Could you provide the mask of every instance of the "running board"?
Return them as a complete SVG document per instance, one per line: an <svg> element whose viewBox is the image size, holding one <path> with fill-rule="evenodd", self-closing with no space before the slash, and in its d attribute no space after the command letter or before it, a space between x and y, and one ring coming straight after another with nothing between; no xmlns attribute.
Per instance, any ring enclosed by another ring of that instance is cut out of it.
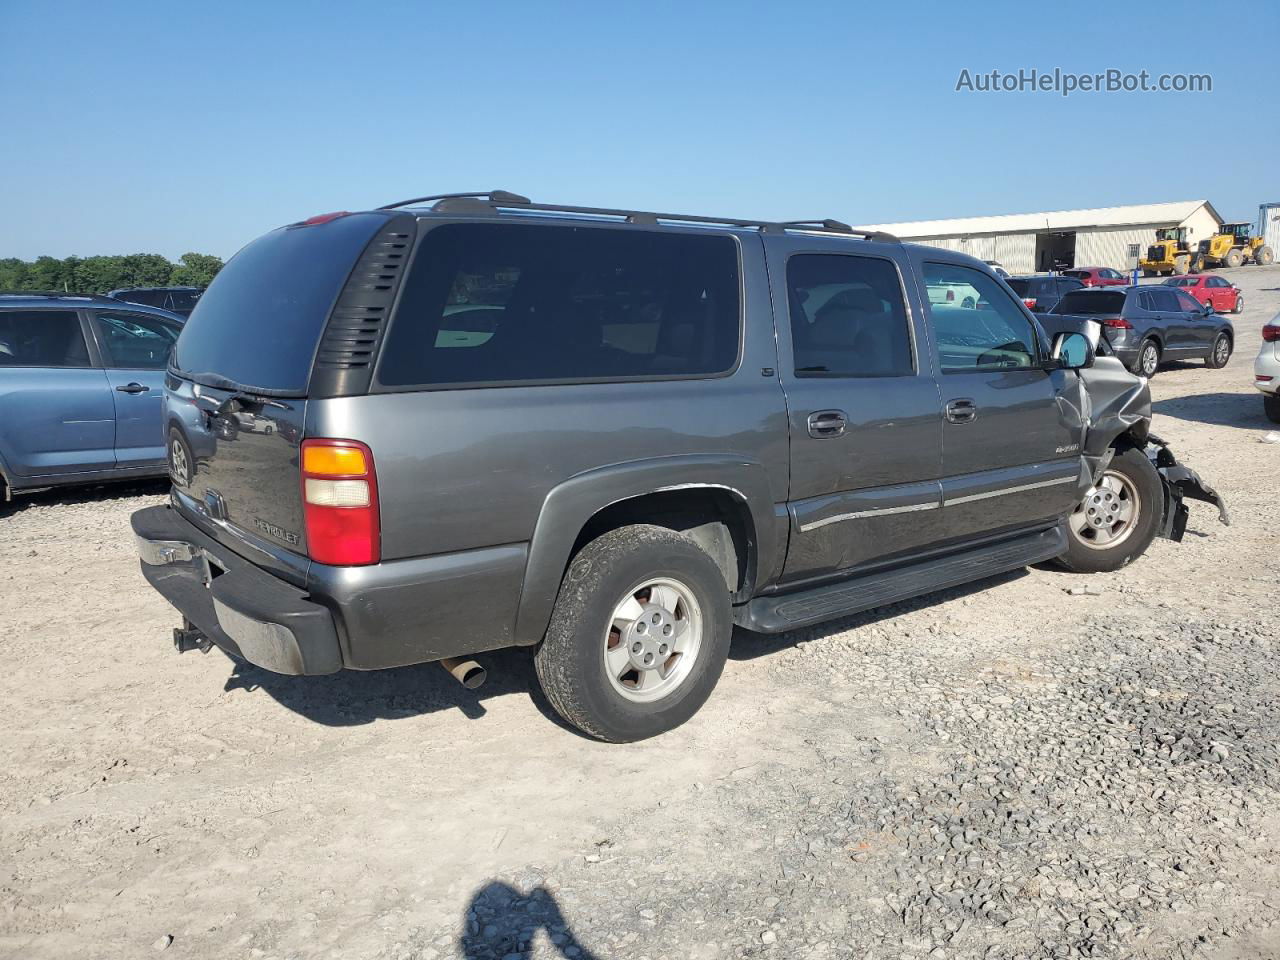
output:
<svg viewBox="0 0 1280 960"><path fill-rule="evenodd" d="M759 596L735 611L735 622L746 629L767 634L778 633L852 614L1013 570L1060 556L1067 548L1065 527L1057 527L940 558L923 561L889 571L864 574L856 578L788 594Z"/></svg>

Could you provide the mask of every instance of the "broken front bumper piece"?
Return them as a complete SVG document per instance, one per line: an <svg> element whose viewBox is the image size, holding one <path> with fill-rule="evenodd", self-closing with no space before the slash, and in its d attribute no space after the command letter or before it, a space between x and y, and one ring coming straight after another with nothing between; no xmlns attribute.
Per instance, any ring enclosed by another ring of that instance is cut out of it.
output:
<svg viewBox="0 0 1280 960"><path fill-rule="evenodd" d="M1203 481L1195 471L1178 463L1167 443L1154 435L1149 435L1147 453L1160 475L1164 492L1164 506L1163 523L1157 535L1176 541L1182 541L1190 512L1183 499L1193 499L1216 505L1219 511L1219 521L1225 525L1230 525L1229 513L1223 497L1215 490Z"/></svg>

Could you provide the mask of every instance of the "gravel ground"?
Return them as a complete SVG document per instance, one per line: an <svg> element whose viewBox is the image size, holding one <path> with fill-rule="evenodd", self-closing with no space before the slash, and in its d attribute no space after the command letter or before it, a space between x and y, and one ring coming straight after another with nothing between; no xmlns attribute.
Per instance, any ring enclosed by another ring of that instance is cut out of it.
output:
<svg viewBox="0 0 1280 960"><path fill-rule="evenodd" d="M740 634L717 695L693 721L669 736L623 748L590 742L557 723L538 694L527 651L488 656L491 680L478 694L462 690L434 666L303 680L278 677L213 655L174 657L167 638L176 616L139 577L126 527L130 511L164 498L159 484L27 497L0 520L1 698L8 727L0 746L0 955L26 958L247 957L495 958L944 957L1280 957L1280 654L1270 552L1280 512L1274 492L1280 445L1258 442L1269 429L1249 377L1262 323L1280 309L1280 267L1228 271L1249 297L1232 363L1220 372L1182 363L1153 380L1157 432L1229 498L1234 525L1221 527L1212 508L1196 505L1184 543L1157 542L1144 559L1120 573L1086 578L1038 568L774 639Z"/></svg>

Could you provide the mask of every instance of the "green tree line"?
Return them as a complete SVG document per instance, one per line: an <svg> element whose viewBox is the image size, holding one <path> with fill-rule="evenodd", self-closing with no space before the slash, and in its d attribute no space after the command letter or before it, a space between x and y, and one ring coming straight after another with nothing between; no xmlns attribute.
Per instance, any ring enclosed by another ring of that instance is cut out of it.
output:
<svg viewBox="0 0 1280 960"><path fill-rule="evenodd" d="M144 253L127 255L56 258L42 255L33 261L9 258L0 259L0 291L23 290L102 294L116 288L146 286L207 286L224 264L220 257L192 252L182 255L175 264L162 255Z"/></svg>

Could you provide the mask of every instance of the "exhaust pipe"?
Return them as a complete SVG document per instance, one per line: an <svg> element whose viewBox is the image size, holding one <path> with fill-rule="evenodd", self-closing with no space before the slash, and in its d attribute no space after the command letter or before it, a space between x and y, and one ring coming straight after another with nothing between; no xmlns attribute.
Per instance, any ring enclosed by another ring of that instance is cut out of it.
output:
<svg viewBox="0 0 1280 960"><path fill-rule="evenodd" d="M440 665L467 689L474 690L483 685L487 677L487 671L478 663L473 660L466 660L454 658L446 658L439 661Z"/></svg>

